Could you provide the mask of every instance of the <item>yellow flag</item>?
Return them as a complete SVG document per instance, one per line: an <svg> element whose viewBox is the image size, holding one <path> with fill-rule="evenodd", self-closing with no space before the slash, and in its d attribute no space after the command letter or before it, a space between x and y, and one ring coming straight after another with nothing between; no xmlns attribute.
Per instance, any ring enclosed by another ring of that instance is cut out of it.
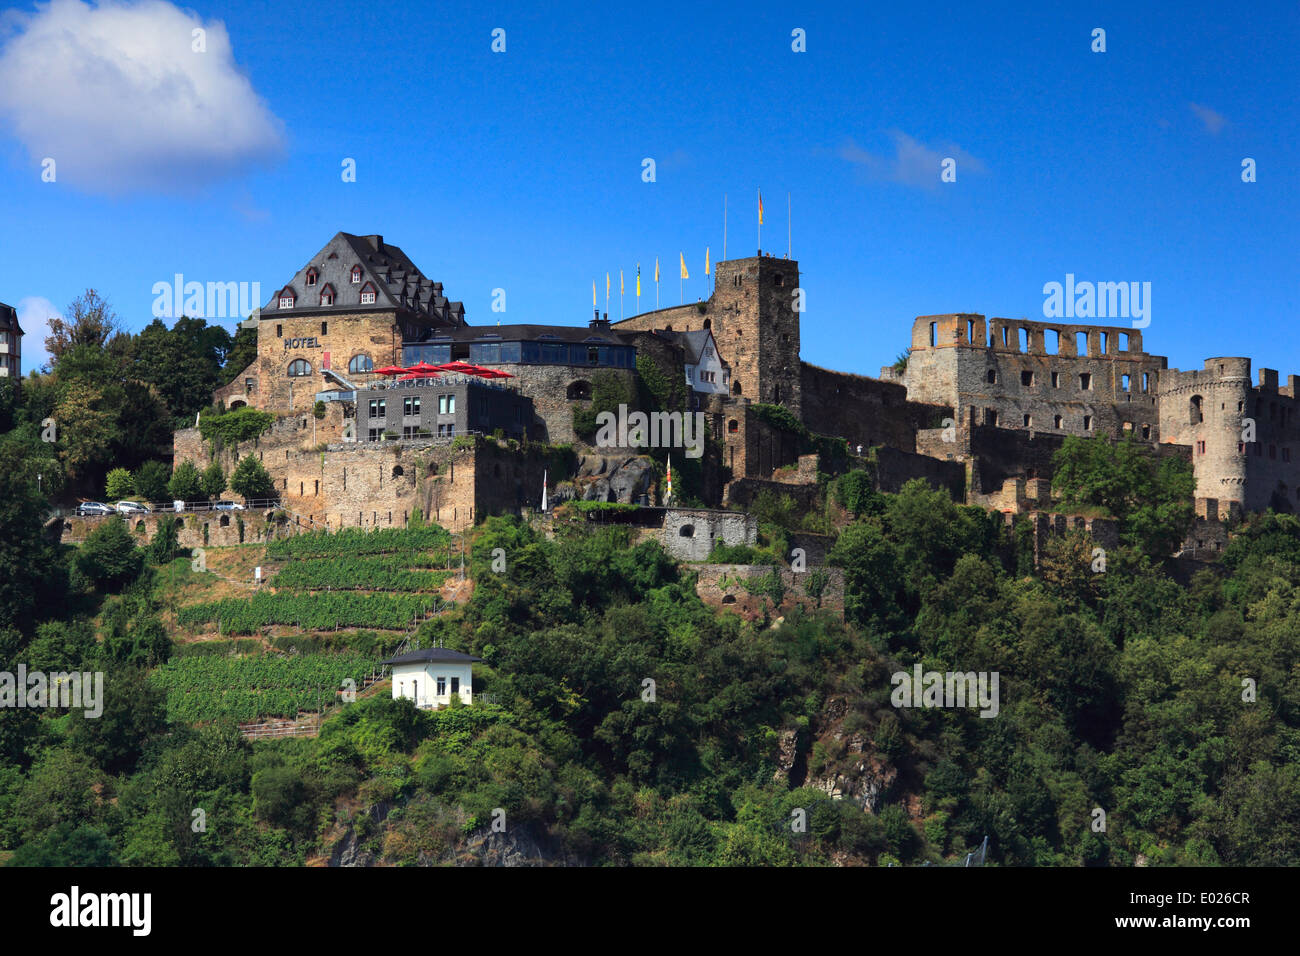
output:
<svg viewBox="0 0 1300 956"><path fill-rule="evenodd" d="M640 274L639 262L637 267L636 286L636 295L638 298L641 293Z"/></svg>
<svg viewBox="0 0 1300 956"><path fill-rule="evenodd" d="M655 280L657 284L660 280L660 276L659 263L656 256L655 265Z"/></svg>
<svg viewBox="0 0 1300 956"><path fill-rule="evenodd" d="M759 225L763 225L763 205L761 195L761 188L758 192L758 208L759 220L758 218Z"/></svg>
<svg viewBox="0 0 1300 956"><path fill-rule="evenodd" d="M597 293L596 284L593 279L593 307L597 307Z"/></svg>
<svg viewBox="0 0 1300 956"><path fill-rule="evenodd" d="M606 281L606 294L608 299L610 293L610 287L611 283L610 276L609 272L607 272Z"/></svg>
<svg viewBox="0 0 1300 956"><path fill-rule="evenodd" d="M625 294L624 275L623 270L620 270L620 295Z"/></svg>
<svg viewBox="0 0 1300 956"><path fill-rule="evenodd" d="M710 275L710 261L709 248L710 247L706 246L706 267L705 271L706 277Z"/></svg>
<svg viewBox="0 0 1300 956"><path fill-rule="evenodd" d="M680 257L680 265L681 269L680 274L681 279L687 279L689 276L684 258L684 253L679 253Z"/></svg>

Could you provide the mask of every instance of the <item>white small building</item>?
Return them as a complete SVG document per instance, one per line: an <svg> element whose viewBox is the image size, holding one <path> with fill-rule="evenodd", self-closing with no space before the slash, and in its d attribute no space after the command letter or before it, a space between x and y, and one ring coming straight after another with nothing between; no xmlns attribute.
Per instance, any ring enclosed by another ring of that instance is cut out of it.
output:
<svg viewBox="0 0 1300 956"><path fill-rule="evenodd" d="M730 368L719 356L715 341L709 329L676 334L676 338L685 350L684 363L687 383L694 392L725 395L729 392L730 378Z"/></svg>
<svg viewBox="0 0 1300 956"><path fill-rule="evenodd" d="M381 662L392 667L392 698L411 698L419 708L436 708L449 705L453 696L458 696L463 703L472 703L472 664L483 659L445 648L430 648L405 653Z"/></svg>

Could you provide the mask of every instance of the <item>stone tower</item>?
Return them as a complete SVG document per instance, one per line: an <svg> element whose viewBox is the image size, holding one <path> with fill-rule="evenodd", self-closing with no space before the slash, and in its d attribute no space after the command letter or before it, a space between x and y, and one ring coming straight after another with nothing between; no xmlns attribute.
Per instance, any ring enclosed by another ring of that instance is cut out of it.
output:
<svg viewBox="0 0 1300 956"><path fill-rule="evenodd" d="M749 258L716 262L713 293L708 300L644 313L612 324L615 331L644 331L668 329L680 332L710 328L721 356L731 368L731 397L782 405L801 418L800 314L794 309L800 276L798 261L761 255Z"/></svg>

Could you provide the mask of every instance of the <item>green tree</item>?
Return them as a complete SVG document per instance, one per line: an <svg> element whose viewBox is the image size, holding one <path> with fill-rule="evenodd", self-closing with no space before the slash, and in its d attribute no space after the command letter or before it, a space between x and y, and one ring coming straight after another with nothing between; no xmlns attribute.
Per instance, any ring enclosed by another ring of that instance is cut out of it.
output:
<svg viewBox="0 0 1300 956"><path fill-rule="evenodd" d="M77 554L76 563L83 574L98 586L110 589L118 588L130 582L139 574L142 564L142 555L124 521L119 516L113 516L104 521L88 535Z"/></svg>
<svg viewBox="0 0 1300 956"><path fill-rule="evenodd" d="M238 462L230 478L230 489L248 500L269 498L274 495L274 484L261 462L250 453Z"/></svg>
<svg viewBox="0 0 1300 956"><path fill-rule="evenodd" d="M118 467L109 471L106 480L106 493L108 500L116 501L134 494L134 487L132 475L127 469Z"/></svg>
<svg viewBox="0 0 1300 956"><path fill-rule="evenodd" d="M189 501L198 498L202 491L202 481L200 473L192 461L186 459L179 463L175 468L167 486L167 492L173 500Z"/></svg>
<svg viewBox="0 0 1300 956"><path fill-rule="evenodd" d="M137 469L133 477L134 492L146 501L157 502L165 500L168 493L168 472L167 467L162 461L152 460L144 463Z"/></svg>
<svg viewBox="0 0 1300 956"><path fill-rule="evenodd" d="M1053 491L1060 494L1066 507L1098 507L1121 522L1121 542L1153 557L1166 557L1176 549L1192 526L1195 481L1190 463L1178 456L1156 454L1130 434L1115 442L1100 438L1087 439L1068 435L1053 459L1054 470Z"/></svg>
<svg viewBox="0 0 1300 956"><path fill-rule="evenodd" d="M202 474L200 481L200 487L203 494L210 499L216 498L224 492L227 486L226 477L219 461L213 460Z"/></svg>

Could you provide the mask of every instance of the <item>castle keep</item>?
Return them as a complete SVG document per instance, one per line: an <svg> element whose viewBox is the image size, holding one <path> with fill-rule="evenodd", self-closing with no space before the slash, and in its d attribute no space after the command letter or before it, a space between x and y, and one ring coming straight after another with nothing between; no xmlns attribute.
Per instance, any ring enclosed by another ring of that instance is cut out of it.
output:
<svg viewBox="0 0 1300 956"><path fill-rule="evenodd" d="M1300 500L1296 376L1279 387L1277 371L1262 369L1253 385L1249 358L1212 358L1194 372L1169 369L1167 358L1145 352L1141 329L951 314L915 318L905 368L883 368L877 377L823 369L800 359L800 273L798 261L762 255L718 262L710 298L612 322L598 313L584 325L471 326L461 303L452 301L403 252L380 237L339 233L275 293L252 324L258 335L257 360L215 396L226 407L252 406L276 413L282 421L254 445L291 511L331 525L404 522L415 508L457 529L489 513L537 506L546 472L555 498L576 494L645 502L656 498L650 467L634 465L638 449L596 450L576 443L573 474L561 474L527 447L575 444L574 410L590 407L596 375L614 376L633 394L650 365L685 387L688 409L704 413L712 442L704 490L709 504L745 504L766 487L800 498L799 484L815 483L818 463L808 459L808 433L846 440L852 460L875 448L877 481L888 490L918 476L968 502L1011 513L1050 512L1051 458L1066 436L1133 438L1151 445L1152 453L1185 456L1194 465L1198 516L1211 520L1245 510L1294 509ZM489 392L447 378L400 389L377 369L466 362L497 371ZM176 460L205 455L196 431L177 432ZM490 441L452 442L467 431L517 437L523 448ZM326 402L328 415L307 428L316 401Z"/></svg>

